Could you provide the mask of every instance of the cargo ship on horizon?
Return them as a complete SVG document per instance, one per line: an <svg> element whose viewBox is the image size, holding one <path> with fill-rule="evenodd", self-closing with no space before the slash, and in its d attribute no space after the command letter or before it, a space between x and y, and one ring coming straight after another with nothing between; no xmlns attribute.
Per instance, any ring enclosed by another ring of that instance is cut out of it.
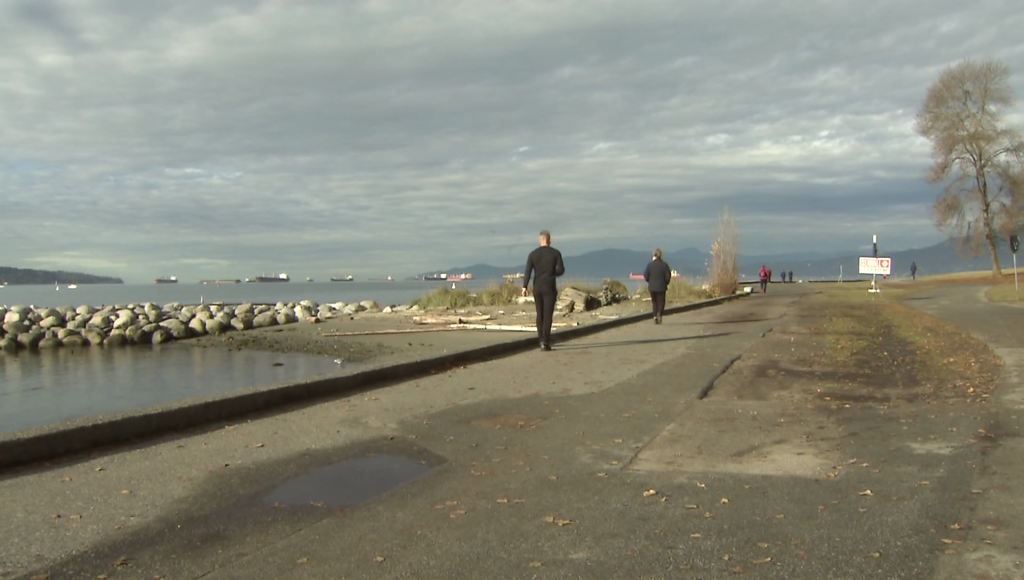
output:
<svg viewBox="0 0 1024 580"><path fill-rule="evenodd" d="M178 280L176 276L167 276L165 277L156 278L155 281L156 284L177 284Z"/></svg>
<svg viewBox="0 0 1024 580"><path fill-rule="evenodd" d="M354 277L351 275L347 275L347 276L339 278L335 277L331 277L330 280L332 282L349 282L354 281Z"/></svg>
<svg viewBox="0 0 1024 580"><path fill-rule="evenodd" d="M246 278L246 283L267 283L290 282L290 277L286 273L282 272L281 274L273 274L270 276L263 275L252 278Z"/></svg>

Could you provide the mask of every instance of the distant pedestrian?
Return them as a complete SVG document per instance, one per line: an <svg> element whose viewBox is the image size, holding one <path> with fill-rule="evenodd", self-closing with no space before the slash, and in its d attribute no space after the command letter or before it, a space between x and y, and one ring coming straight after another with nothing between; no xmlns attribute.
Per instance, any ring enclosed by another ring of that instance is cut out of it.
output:
<svg viewBox="0 0 1024 580"><path fill-rule="evenodd" d="M912 280L916 280L916 275L917 269L916 262L912 262L911 266L910 267L910 271L912 276Z"/></svg>
<svg viewBox="0 0 1024 580"><path fill-rule="evenodd" d="M763 264L760 269L758 274L760 283L760 288L762 293L767 293L767 286L770 274L769 273L770 271Z"/></svg>
<svg viewBox="0 0 1024 580"><path fill-rule="evenodd" d="M771 283L772 283L772 270L769 268L767 271L768 278L768 282Z"/></svg>
<svg viewBox="0 0 1024 580"><path fill-rule="evenodd" d="M536 315L536 324L541 351L550 351L550 335L555 304L557 297L556 278L564 274L565 270L561 253L556 249L550 246L550 233L545 230L539 233L539 246L529 254L526 265L522 295L529 296L529 286L531 275L535 273L534 282L534 296Z"/></svg>
<svg viewBox="0 0 1024 580"><path fill-rule="evenodd" d="M788 281L789 283L793 283L793 271L789 271L788 274Z"/></svg>
<svg viewBox="0 0 1024 580"><path fill-rule="evenodd" d="M653 316L655 324L661 324L665 306L666 293L671 280L672 274L670 266L662 260L662 252L660 248L653 251L652 259L645 268L644 277L648 284L648 290L651 296Z"/></svg>

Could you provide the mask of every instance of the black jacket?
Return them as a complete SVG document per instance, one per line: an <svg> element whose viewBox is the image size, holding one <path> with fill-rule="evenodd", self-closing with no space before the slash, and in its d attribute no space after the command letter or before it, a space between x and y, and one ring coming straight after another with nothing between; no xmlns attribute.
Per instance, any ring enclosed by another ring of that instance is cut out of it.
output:
<svg viewBox="0 0 1024 580"><path fill-rule="evenodd" d="M671 270L669 265L659 258L651 261L647 266L644 272L644 278L648 283L648 292L666 292L671 279Z"/></svg>
<svg viewBox="0 0 1024 580"><path fill-rule="evenodd" d="M561 253L557 250L549 246L540 246L530 253L526 265L524 283L524 288L528 288L531 278L531 274L535 273L534 289L535 293L539 291L552 293L556 292L556 277L563 275L565 271Z"/></svg>

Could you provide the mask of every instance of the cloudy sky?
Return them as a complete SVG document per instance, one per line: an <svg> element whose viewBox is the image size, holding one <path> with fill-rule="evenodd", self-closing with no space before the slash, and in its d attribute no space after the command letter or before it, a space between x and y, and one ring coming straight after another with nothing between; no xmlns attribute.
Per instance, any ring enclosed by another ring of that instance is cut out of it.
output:
<svg viewBox="0 0 1024 580"><path fill-rule="evenodd" d="M1024 98L1024 11L1017 0L684 1L296 0L266 1L0 0L0 266L87 271L144 283L167 273L184 279L239 277L285 270L295 277L404 275L479 262L502 266L521 262L545 227L566 256L609 247L636 249L709 247L720 207L728 205L737 220L741 253L749 255L802 251L859 251L876 232L884 249L923 247L943 239L927 215L938 189L922 181L930 146L913 132L913 118L928 88L944 68L965 58L1003 60L1017 95Z"/></svg>

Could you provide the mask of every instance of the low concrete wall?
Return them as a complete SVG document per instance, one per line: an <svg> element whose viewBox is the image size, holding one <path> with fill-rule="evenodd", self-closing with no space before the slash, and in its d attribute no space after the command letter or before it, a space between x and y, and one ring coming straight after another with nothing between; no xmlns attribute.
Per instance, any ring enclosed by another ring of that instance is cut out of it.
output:
<svg viewBox="0 0 1024 580"><path fill-rule="evenodd" d="M4 468L58 457L238 417L292 403L320 398L336 397L366 390L400 380L408 380L450 367L497 358L537 348L536 336L529 337L453 353L359 372L339 377L316 377L302 381L251 388L208 397L190 399L129 412L94 416L0 435L0 468ZM651 314L644 313L582 326L557 330L552 335L559 341L587 336L610 329L651 319ZM743 296L737 295L666 308L666 315L691 311L719 304Z"/></svg>

